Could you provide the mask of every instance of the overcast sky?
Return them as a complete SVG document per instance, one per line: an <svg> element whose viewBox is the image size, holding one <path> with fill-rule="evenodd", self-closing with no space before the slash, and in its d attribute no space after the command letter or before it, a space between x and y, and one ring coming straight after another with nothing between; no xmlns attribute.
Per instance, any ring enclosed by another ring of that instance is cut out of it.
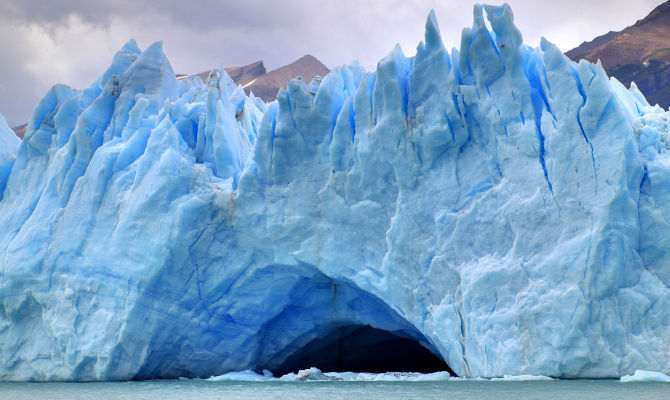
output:
<svg viewBox="0 0 670 400"><path fill-rule="evenodd" d="M64 83L79 89L86 87L106 68L115 52L130 38L135 38L142 49L160 39L176 73L193 73L219 66L239 66L263 59L268 70L287 64L306 54L314 55L330 68L358 59L369 70L399 42L406 55L413 55L417 44L421 41L426 17L431 8L435 9L445 45L449 48L459 45L461 28L472 25L472 7L475 1L439 0L242 0L235 1L177 0L152 1L121 0L0 0L0 111L12 126L24 124L41 96L55 83ZM526 43L537 46L542 35L566 51L609 30L619 30L642 18L665 0L509 0Z"/></svg>

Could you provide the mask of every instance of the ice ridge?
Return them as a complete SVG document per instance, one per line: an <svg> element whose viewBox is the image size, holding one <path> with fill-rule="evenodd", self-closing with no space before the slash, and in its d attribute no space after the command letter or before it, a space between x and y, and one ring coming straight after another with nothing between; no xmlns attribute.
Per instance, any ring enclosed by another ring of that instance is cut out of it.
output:
<svg viewBox="0 0 670 400"><path fill-rule="evenodd" d="M475 6L473 27L464 29L459 50L445 50L434 13L428 15L425 40L409 58L397 47L369 73L353 62L309 83L294 79L268 105L236 86L224 71L214 71L205 84L196 79L177 80L158 42L141 52L134 40L125 45L99 79L83 91L55 85L36 107L9 174L0 204L0 380L110 380L212 376L240 370L273 370L314 340L346 325L367 325L416 340L442 358L460 376L620 377L640 369L669 373L670 279L670 202L669 113L648 104L640 92L607 77L601 65L571 61L545 39L537 49L524 44L509 6Z"/></svg>

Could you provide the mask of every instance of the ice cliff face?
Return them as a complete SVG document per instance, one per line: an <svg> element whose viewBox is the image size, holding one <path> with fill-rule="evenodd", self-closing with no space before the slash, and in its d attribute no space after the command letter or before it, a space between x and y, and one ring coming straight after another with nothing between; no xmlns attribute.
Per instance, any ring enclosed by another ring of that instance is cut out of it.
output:
<svg viewBox="0 0 670 400"><path fill-rule="evenodd" d="M440 356L461 376L542 375L558 377L616 377L638 369L670 372L670 124L669 114L649 106L637 89L628 90L607 76L599 65L572 62L548 41L536 49L523 44L509 7L475 7L473 29L464 29L460 50L445 51L433 13L415 57L407 59L397 47L369 74L353 63L309 84L295 79L269 106L235 87L225 73L214 73L204 85L196 79L178 82L158 43L142 52L130 41L99 80L82 92L56 85L35 109L0 202L0 378L7 380L94 380L213 375L232 370L276 368L313 340L346 325L367 325L415 339Z"/></svg>

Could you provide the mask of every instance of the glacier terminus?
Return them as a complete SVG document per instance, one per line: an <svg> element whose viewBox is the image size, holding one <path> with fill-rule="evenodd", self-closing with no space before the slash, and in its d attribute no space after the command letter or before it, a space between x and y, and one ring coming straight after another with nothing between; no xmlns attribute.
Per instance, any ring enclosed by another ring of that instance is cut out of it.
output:
<svg viewBox="0 0 670 400"><path fill-rule="evenodd" d="M505 375L541 375L560 378L619 377L642 369L670 373L670 113L649 104L633 84L629 89L586 60L575 64L546 39L536 48L524 44L509 6L477 6L472 27L463 30L460 48L446 51L433 12L426 21L425 39L410 58L397 46L369 73L354 61L312 81L293 80L268 104L238 88L223 70L213 72L205 84L196 77L178 81L158 42L141 51L132 39L116 54L107 70L85 91L54 85L33 111L22 143L0 119L0 380L117 380L211 376L233 371L289 370L320 351L317 343L362 329L386 332L419 344L463 377L501 377Z"/></svg>

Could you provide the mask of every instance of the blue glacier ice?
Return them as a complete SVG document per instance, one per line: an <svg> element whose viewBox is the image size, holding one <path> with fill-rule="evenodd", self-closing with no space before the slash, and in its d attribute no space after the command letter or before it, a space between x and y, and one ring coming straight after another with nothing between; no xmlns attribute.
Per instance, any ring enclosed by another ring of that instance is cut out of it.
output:
<svg viewBox="0 0 670 400"><path fill-rule="evenodd" d="M2 114L0 114L0 199L6 185L7 180L12 168L21 141L8 125L6 120Z"/></svg>
<svg viewBox="0 0 670 400"><path fill-rule="evenodd" d="M345 326L369 326L415 340L441 358L462 377L544 376L555 377L621 377L639 369L670 373L670 113L649 105L640 92L607 77L601 65L571 61L545 39L537 49L524 44L508 5L475 7L473 27L464 29L459 50L446 51L433 12L427 18L425 39L410 58L397 47L369 73L353 62L309 83L293 79L269 105L241 90L223 71L213 72L205 84L196 79L177 80L159 42L141 51L133 40L123 47L100 78L82 92L59 84L51 89L36 107L16 156L0 154L11 169L0 202L0 380L118 380L163 377L206 377L242 370L274 370L315 341Z"/></svg>

